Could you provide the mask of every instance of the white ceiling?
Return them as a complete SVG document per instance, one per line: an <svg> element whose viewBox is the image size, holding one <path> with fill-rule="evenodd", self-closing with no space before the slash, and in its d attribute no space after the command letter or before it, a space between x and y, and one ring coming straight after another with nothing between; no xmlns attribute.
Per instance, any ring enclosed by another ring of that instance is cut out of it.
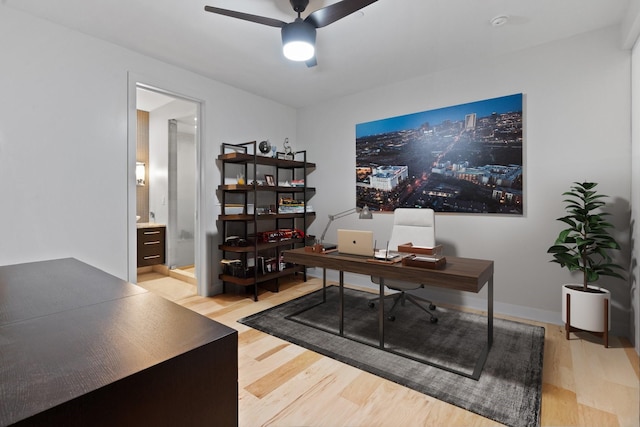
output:
<svg viewBox="0 0 640 427"><path fill-rule="evenodd" d="M296 17L287 0L1 0L5 5L133 50L293 107L301 107L475 61L486 59L536 45L621 23L635 0L380 0L356 13L318 30L316 46L318 66L312 68L286 60L281 54L280 29L205 12L204 5L210 5L291 22ZM305 15L338 0L311 0ZM489 20L499 15L510 16L505 26L493 27Z"/></svg>
<svg viewBox="0 0 640 427"><path fill-rule="evenodd" d="M136 108L139 110L146 111L150 112L155 110L168 104L177 98L170 96L151 90L146 90L141 88L137 88L136 93Z"/></svg>
<svg viewBox="0 0 640 427"><path fill-rule="evenodd" d="M179 117L175 117L179 125L184 125L179 127L179 132L194 134L197 127L197 121L198 109L196 103L178 98L151 90L147 90L142 88L137 88L136 93L136 109L144 111L152 112L173 102L173 111L180 111L186 115Z"/></svg>

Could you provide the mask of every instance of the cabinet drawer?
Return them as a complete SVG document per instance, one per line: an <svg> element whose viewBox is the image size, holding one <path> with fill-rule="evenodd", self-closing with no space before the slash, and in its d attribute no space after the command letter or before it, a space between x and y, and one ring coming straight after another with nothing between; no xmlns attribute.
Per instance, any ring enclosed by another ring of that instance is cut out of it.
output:
<svg viewBox="0 0 640 427"><path fill-rule="evenodd" d="M137 231L138 242L142 242L158 240L164 241L165 237L165 227L150 227L148 228L139 228Z"/></svg>

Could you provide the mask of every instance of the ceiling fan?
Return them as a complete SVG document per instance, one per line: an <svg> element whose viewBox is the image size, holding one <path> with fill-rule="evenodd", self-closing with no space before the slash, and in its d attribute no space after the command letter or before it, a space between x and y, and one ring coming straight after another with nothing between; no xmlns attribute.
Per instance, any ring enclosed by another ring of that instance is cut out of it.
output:
<svg viewBox="0 0 640 427"><path fill-rule="evenodd" d="M205 11L232 17L269 26L281 28L284 56L293 61L305 61L309 68L317 65L315 50L316 29L326 26L355 12L377 1L378 0L343 0L310 13L303 21L301 14L309 4L309 0L290 0L290 4L298 15L294 22L289 23L279 20L205 5Z"/></svg>

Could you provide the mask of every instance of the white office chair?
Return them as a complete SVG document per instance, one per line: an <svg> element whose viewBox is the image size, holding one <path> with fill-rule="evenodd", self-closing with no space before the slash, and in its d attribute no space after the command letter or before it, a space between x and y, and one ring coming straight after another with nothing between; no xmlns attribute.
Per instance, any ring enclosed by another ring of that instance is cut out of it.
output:
<svg viewBox="0 0 640 427"><path fill-rule="evenodd" d="M422 246L431 247L435 246L435 217L433 209L405 208L397 208L394 212L394 223L388 246L388 251L396 251L400 244L411 243L415 246ZM432 302L405 292L425 287L419 283L385 279L384 284L390 289L398 292L384 297L393 299L394 303L388 315L388 320L395 320L394 312L400 302L403 307L406 301L411 302L430 316L431 323L436 323L438 319L430 310L435 310L435 306ZM380 284L380 278L372 276L371 280L375 283ZM369 306L374 308L376 299L369 300ZM421 302L428 304L426 308Z"/></svg>

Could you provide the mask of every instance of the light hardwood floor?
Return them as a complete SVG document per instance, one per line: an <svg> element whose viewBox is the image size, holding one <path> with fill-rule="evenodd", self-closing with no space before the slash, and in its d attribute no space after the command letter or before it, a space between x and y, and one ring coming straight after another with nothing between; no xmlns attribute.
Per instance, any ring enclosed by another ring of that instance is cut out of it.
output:
<svg viewBox="0 0 640 427"><path fill-rule="evenodd" d="M210 298L198 297L193 285L153 273L139 276L139 285L183 306L239 331L239 426L496 426L495 422L331 359L237 323L238 319L321 288L321 280L293 281L281 285L279 294L261 290L258 302L254 302L250 295L231 293ZM572 334L572 339L566 340L561 326L510 318L514 320L546 327L545 342L541 426L639 426L639 364L637 355L627 339L610 338L610 349L601 346L601 340L588 334Z"/></svg>

